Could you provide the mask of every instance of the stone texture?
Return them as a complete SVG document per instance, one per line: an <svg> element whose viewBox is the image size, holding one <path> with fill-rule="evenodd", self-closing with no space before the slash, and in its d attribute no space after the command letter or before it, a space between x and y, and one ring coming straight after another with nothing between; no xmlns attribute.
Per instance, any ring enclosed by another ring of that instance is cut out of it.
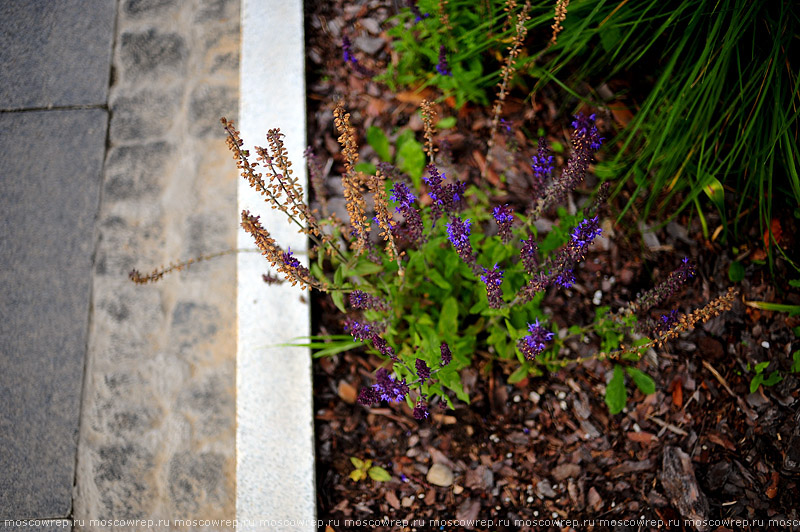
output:
<svg viewBox="0 0 800 532"><path fill-rule="evenodd" d="M90 526L90 519L233 519L235 514L235 258L230 256L199 263L145 287L132 284L126 276L133 267L148 272L166 264L235 247L238 222L236 203L237 170L224 144L222 130L213 131L222 111L235 118L239 70L219 58L237 57L239 45L239 7L236 1L121 0L119 8L114 66L116 80L109 93L110 129L94 267L93 302L73 513L78 530L108 530ZM225 528L202 527L208 532Z"/></svg>
<svg viewBox="0 0 800 532"><path fill-rule="evenodd" d="M100 110L0 113L0 166L5 177L0 181L0 336L0 394L3 398L0 420L0 518L66 517L70 513L90 298L94 221L98 208L108 113Z"/></svg>
<svg viewBox="0 0 800 532"><path fill-rule="evenodd" d="M111 51L116 0L60 0L56 2L0 2L0 80L0 109L45 108L55 106L101 105L106 103L109 81Z"/></svg>

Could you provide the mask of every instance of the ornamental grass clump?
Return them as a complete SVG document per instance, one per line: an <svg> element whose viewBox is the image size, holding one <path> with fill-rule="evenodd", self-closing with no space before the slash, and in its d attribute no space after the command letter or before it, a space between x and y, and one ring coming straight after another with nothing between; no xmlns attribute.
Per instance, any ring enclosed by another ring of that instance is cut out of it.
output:
<svg viewBox="0 0 800 532"><path fill-rule="evenodd" d="M269 149L255 148L256 160L252 160L232 122L222 119L229 146L243 178L311 239L310 266L304 266L289 248L283 249L253 215L244 210L241 224L276 271L289 282L328 294L343 313L342 328L353 339L327 338L316 357L361 345L384 360L372 381L361 388L357 401L364 406L404 402L415 419L429 418L432 407L453 408L453 398L469 402L459 372L473 364L479 353L494 358L510 369L510 383L593 358L613 360L616 366L635 373L637 386L645 374L636 368L642 353L730 307L733 292L688 315L673 313L653 317L647 312L674 297L695 271L687 259L662 283L615 312L602 306L593 322L559 331L542 305L546 292L570 289L594 241L602 235L601 218L608 187L604 185L582 211L572 216L559 209L559 222L544 239L532 225L537 217L551 210L582 181L601 142L592 114L574 116L571 155L560 174L554 171L545 140L540 139L538 161L543 191L526 215L504 204L492 209L479 189L441 170L436 163L432 119L424 122L430 160L419 190L413 190L401 172L384 163L371 176L358 171L357 134L344 107L337 105L334 115L344 161L343 186L349 220L320 216L306 204L302 188L293 176L279 130L268 131ZM595 344L598 350L591 357L569 358L565 342L574 336ZM148 275L132 272L131 279L139 283L161 278L163 270ZM271 271L264 279L273 284L277 278ZM306 151L311 167L316 163L312 152ZM324 190L316 176L315 190ZM614 412L619 404L612 401L608 406ZM612 387L613 397L620 397L619 390ZM617 377L614 386L625 381Z"/></svg>

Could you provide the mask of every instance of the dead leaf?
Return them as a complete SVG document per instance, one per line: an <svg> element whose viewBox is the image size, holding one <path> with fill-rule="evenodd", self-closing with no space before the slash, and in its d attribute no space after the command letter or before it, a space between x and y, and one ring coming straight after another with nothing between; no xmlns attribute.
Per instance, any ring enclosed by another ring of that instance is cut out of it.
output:
<svg viewBox="0 0 800 532"><path fill-rule="evenodd" d="M776 471L771 472L771 482L765 492L768 498L772 499L777 495L778 485L780 478L780 474Z"/></svg>
<svg viewBox="0 0 800 532"><path fill-rule="evenodd" d="M633 114L621 101L614 101L609 103L609 108L615 121L619 125L624 128L633 118Z"/></svg>
<svg viewBox="0 0 800 532"><path fill-rule="evenodd" d="M397 510L402 506L397 496L393 491L390 490L385 493L385 498L391 507Z"/></svg>
<svg viewBox="0 0 800 532"><path fill-rule="evenodd" d="M632 431L627 433L627 437L632 441L637 442L643 444L648 444L656 440L657 438L654 434L645 431L637 432Z"/></svg>
<svg viewBox="0 0 800 532"><path fill-rule="evenodd" d="M674 405L679 409L681 409L683 405L683 399L682 382L680 379L676 379L673 381L672 394L672 400Z"/></svg>
<svg viewBox="0 0 800 532"><path fill-rule="evenodd" d="M339 382L337 392L340 398L344 401L349 404L354 404L356 401L358 396L358 392L356 388L347 382L343 380Z"/></svg>

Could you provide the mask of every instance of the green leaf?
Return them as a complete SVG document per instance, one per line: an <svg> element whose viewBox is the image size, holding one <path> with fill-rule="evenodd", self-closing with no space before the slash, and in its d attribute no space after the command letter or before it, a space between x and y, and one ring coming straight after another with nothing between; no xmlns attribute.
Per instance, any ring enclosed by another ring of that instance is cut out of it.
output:
<svg viewBox="0 0 800 532"><path fill-rule="evenodd" d="M774 303L759 301L746 301L745 305L765 310L781 312L787 312L790 317L800 315L800 305L793 305Z"/></svg>
<svg viewBox="0 0 800 532"><path fill-rule="evenodd" d="M421 179L426 161L426 157L422 145L412 138L398 148L396 164L399 169L407 173L410 177L416 190L421 189Z"/></svg>
<svg viewBox="0 0 800 532"><path fill-rule="evenodd" d="M439 320L438 329L439 333L446 333L455 334L458 329L458 301L453 297L448 297L442 306Z"/></svg>
<svg viewBox="0 0 800 532"><path fill-rule="evenodd" d="M742 263L738 261L732 261L729 267L728 274L730 282L738 282L742 281L745 275L745 269Z"/></svg>
<svg viewBox="0 0 800 532"><path fill-rule="evenodd" d="M758 363L757 363L755 367L755 372L758 374L762 373L769 365L771 361L766 361Z"/></svg>
<svg viewBox="0 0 800 532"><path fill-rule="evenodd" d="M764 379L763 384L765 386L772 386L783 380L782 376L778 370L771 372L768 378Z"/></svg>
<svg viewBox="0 0 800 532"><path fill-rule="evenodd" d="M334 286L338 287L342 287L345 275L345 265L341 264L335 272L334 277Z"/></svg>
<svg viewBox="0 0 800 532"><path fill-rule="evenodd" d="M361 172L370 175L374 175L376 171L376 166L371 163L367 162L358 162L354 168L356 172Z"/></svg>
<svg viewBox="0 0 800 532"><path fill-rule="evenodd" d="M637 387L643 394L648 395L655 393L655 382L651 377L637 368L627 367L626 370L629 375L632 379Z"/></svg>
<svg viewBox="0 0 800 532"><path fill-rule="evenodd" d="M764 378L762 373L757 373L753 378L750 383L750 393L754 393L758 388L761 383L762 383Z"/></svg>
<svg viewBox="0 0 800 532"><path fill-rule="evenodd" d="M391 156L389 140L381 129L375 126L372 126L368 128L366 136L368 144L373 148L382 161L391 163Z"/></svg>
<svg viewBox="0 0 800 532"><path fill-rule="evenodd" d="M335 305L341 312L345 313L346 311L344 305L344 293L340 291L330 291L331 298Z"/></svg>
<svg viewBox="0 0 800 532"><path fill-rule="evenodd" d="M353 269L346 272L346 275L362 276L367 275L374 274L382 271L383 269L382 265L373 262L369 260L364 260L356 265Z"/></svg>
<svg viewBox="0 0 800 532"><path fill-rule="evenodd" d="M386 482L392 480L392 476L383 468L378 466L373 466L368 472L370 478L376 481L381 482Z"/></svg>
<svg viewBox="0 0 800 532"><path fill-rule="evenodd" d="M443 118L437 122L436 127L440 129L446 129L453 128L456 124L456 118L452 116Z"/></svg>
<svg viewBox="0 0 800 532"><path fill-rule="evenodd" d="M794 280L789 280L788 284L793 287L796 288L800 288L800 279L792 279Z"/></svg>
<svg viewBox="0 0 800 532"><path fill-rule="evenodd" d="M452 286L437 270L432 269L427 271L427 274L431 281L439 287L445 290L451 290Z"/></svg>
<svg viewBox="0 0 800 532"><path fill-rule="evenodd" d="M724 190L720 181L713 176L704 172L703 183L703 190L705 193L717 207L718 209L723 210L724 206Z"/></svg>
<svg viewBox="0 0 800 532"><path fill-rule="evenodd" d="M800 373L800 350L798 350L793 352L793 363L791 367L791 371L794 373Z"/></svg>
<svg viewBox="0 0 800 532"><path fill-rule="evenodd" d="M351 460L352 465L358 469L362 469L364 465L364 461L356 457L350 457L350 462Z"/></svg>
<svg viewBox="0 0 800 532"><path fill-rule="evenodd" d="M508 381L509 384L514 384L519 382L526 378L528 374L528 366L523 364L509 376Z"/></svg>
<svg viewBox="0 0 800 532"><path fill-rule="evenodd" d="M613 377L606 387L605 401L612 415L617 414L623 410L627 402L627 395L624 382L624 373L621 366L615 364Z"/></svg>
<svg viewBox="0 0 800 532"><path fill-rule="evenodd" d="M365 478L365 474L363 470L359 469L356 469L350 473L349 476L354 482L358 482L363 479Z"/></svg>

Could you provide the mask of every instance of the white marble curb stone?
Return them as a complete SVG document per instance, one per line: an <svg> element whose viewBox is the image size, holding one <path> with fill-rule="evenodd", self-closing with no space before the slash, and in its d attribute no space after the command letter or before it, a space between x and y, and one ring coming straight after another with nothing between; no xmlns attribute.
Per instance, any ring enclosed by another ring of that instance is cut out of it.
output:
<svg viewBox="0 0 800 532"><path fill-rule="evenodd" d="M316 515L311 360L309 349L275 346L310 334L310 310L307 302L302 302L300 289L289 284L267 285L261 277L270 267L265 258L255 253L239 253L237 268L238 299L237 398L237 430L236 515L240 530L315 531L314 520ZM266 133L271 128L281 128L295 175L301 184L307 183L303 154L306 138L303 8L301 0L242 0L239 128L247 150L256 145L267 146ZM306 236L289 224L282 213L271 210L259 195L241 178L238 193L239 211L246 209L259 216L264 226L284 249L289 246L298 258L306 263ZM240 229L237 240L239 248L255 248L251 237Z"/></svg>

